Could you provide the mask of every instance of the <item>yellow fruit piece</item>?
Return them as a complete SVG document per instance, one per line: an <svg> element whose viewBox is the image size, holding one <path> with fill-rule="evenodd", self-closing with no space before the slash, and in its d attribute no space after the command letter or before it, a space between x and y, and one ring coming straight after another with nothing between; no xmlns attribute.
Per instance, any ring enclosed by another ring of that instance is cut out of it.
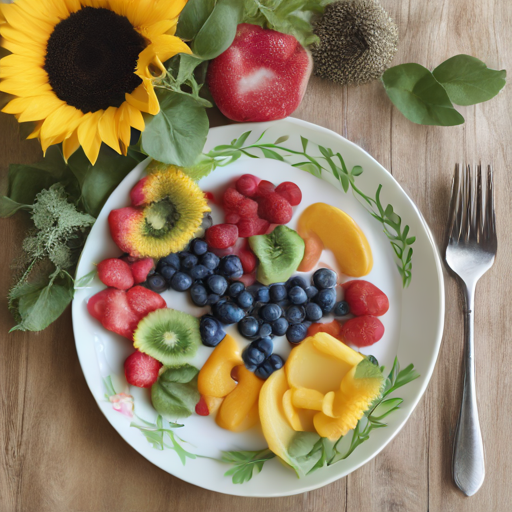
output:
<svg viewBox="0 0 512 512"><path fill-rule="evenodd" d="M325 247L333 252L341 271L348 276L359 277L366 275L371 271L373 264L372 251L364 234L352 218L340 209L324 203L314 203L304 210L299 219L298 231L307 233L311 231L317 234Z"/></svg>
<svg viewBox="0 0 512 512"><path fill-rule="evenodd" d="M264 436L268 444L270 450L288 464L292 465L287 453L288 447L296 431L290 425L284 412L283 405L283 399L284 395L289 388L284 369L283 368L274 372L265 382L261 390L259 400L259 415Z"/></svg>
<svg viewBox="0 0 512 512"><path fill-rule="evenodd" d="M305 388L316 390L323 394L340 388L342 378L351 369L353 365L326 352L318 350L315 345L314 341L318 335L317 333L314 337L307 338L299 345L292 350L286 363L285 368L289 386L296 389ZM321 333L325 336L332 338L333 342L341 345L342 343L326 333Z"/></svg>
<svg viewBox="0 0 512 512"><path fill-rule="evenodd" d="M312 410L298 409L292 404L292 396L293 390L288 389L283 396L283 408L285 416L292 427L295 431L305 431L314 432L315 430L313 422L313 418L317 411Z"/></svg>
<svg viewBox="0 0 512 512"><path fill-rule="evenodd" d="M264 382L253 374L242 365L237 368L239 381L234 390L229 393L223 401L218 411L216 418L216 423L223 428L235 432L240 432L248 429L255 425L258 421L258 398Z"/></svg>
<svg viewBox="0 0 512 512"><path fill-rule="evenodd" d="M221 398L226 396L236 388L236 383L231 376L231 372L234 367L243 364L240 347L234 338L226 334L224 339L217 345L200 371L198 377L198 390L200 394L207 396Z"/></svg>
<svg viewBox="0 0 512 512"><path fill-rule="evenodd" d="M360 353L355 351L329 334L324 332L319 332L312 337L314 347L321 352L328 355L345 362L352 367L352 366L356 366L365 358Z"/></svg>
<svg viewBox="0 0 512 512"><path fill-rule="evenodd" d="M315 429L320 436L326 437L332 441L336 440L345 435L350 430L356 427L357 423L362 417L371 404L380 394L384 378L382 375L376 378L355 378L357 367L354 367L350 372L346 374L343 380L339 391L334 394L330 410L327 402L324 411L316 414L314 418ZM327 412L330 412L333 416L326 414Z"/></svg>
<svg viewBox="0 0 512 512"><path fill-rule="evenodd" d="M302 388L297 389L292 389L292 404L297 408L307 409L321 411L324 398L324 394L314 389Z"/></svg>
<svg viewBox="0 0 512 512"><path fill-rule="evenodd" d="M202 395L208 408L209 413L210 415L215 413L219 408L223 400L223 398Z"/></svg>

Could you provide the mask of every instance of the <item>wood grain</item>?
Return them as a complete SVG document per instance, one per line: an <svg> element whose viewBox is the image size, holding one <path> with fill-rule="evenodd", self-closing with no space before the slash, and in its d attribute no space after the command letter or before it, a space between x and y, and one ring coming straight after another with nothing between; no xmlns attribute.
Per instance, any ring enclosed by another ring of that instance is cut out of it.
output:
<svg viewBox="0 0 512 512"><path fill-rule="evenodd" d="M129 512L154 511L195 512L232 510L314 512L393 512L510 511L512 504L512 488L508 482L512 469L512 444L509 439L512 404L511 341L512 311L512 222L510 214L512 182L510 148L512 137L512 103L509 87L489 103L460 109L467 122L461 127L443 128L412 125L393 107L378 82L357 88L344 88L313 78L296 116L332 129L363 147L393 173L422 211L439 244L443 242L451 177L455 161L492 163L495 169L499 254L495 265L478 286L476 320L477 384L481 422L485 445L487 477L478 495L466 499L454 486L451 479L451 449L461 396L462 322L460 294L453 279L446 273L446 327L439 360L427 392L403 430L378 457L351 475L317 491L280 499L244 499L217 494L189 485L159 470L128 446L101 415L86 385L75 351L69 310L44 333L6 333L14 323L7 312L5 296L11 281L10 261L16 256L26 224L22 216L0 221L0 461L0 512ZM417 62L431 68L456 53L467 53L483 59L492 68L509 68L512 57L512 3L487 0L432 0L428 2L381 0L400 26L401 42L394 63ZM36 161L41 157L37 142L20 142L16 120L0 115L0 186L5 187L8 164ZM219 113L212 115L212 125L227 122Z"/></svg>

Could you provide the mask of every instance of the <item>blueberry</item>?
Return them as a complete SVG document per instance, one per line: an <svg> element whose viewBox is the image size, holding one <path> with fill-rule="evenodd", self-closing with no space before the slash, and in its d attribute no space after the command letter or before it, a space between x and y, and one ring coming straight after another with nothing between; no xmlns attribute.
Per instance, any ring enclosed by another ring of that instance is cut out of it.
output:
<svg viewBox="0 0 512 512"><path fill-rule="evenodd" d="M201 307L205 306L207 303L207 299L208 295L206 289L202 284L198 283L194 283L190 289L191 298L195 305Z"/></svg>
<svg viewBox="0 0 512 512"><path fill-rule="evenodd" d="M267 323L263 323L260 327L258 335L261 337L268 337L272 335L273 331L271 324Z"/></svg>
<svg viewBox="0 0 512 512"><path fill-rule="evenodd" d="M319 289L326 289L335 287L336 283L337 275L333 270L322 268L318 270L313 274L313 284Z"/></svg>
<svg viewBox="0 0 512 512"><path fill-rule="evenodd" d="M306 338L307 334L307 326L303 323L300 324L292 325L291 324L286 333L287 340L293 344L297 344Z"/></svg>
<svg viewBox="0 0 512 512"><path fill-rule="evenodd" d="M272 323L272 331L274 335L279 336L283 336L286 332L287 328L288 330L289 324L285 317L281 317Z"/></svg>
<svg viewBox="0 0 512 512"><path fill-rule="evenodd" d="M164 277L157 273L155 273L147 278L147 287L152 291L157 293L161 293L168 289L168 284Z"/></svg>
<svg viewBox="0 0 512 512"><path fill-rule="evenodd" d="M259 312L259 316L265 321L272 322L276 320L281 316L282 310L278 305L274 304L265 304Z"/></svg>
<svg viewBox="0 0 512 512"><path fill-rule="evenodd" d="M239 322L245 315L244 311L234 303L230 301L222 302L224 301L219 301L212 310L216 318L225 324L234 324Z"/></svg>
<svg viewBox="0 0 512 512"><path fill-rule="evenodd" d="M329 313L334 308L336 301L336 292L334 288L321 289L318 294L314 297L313 301L320 306L324 314Z"/></svg>
<svg viewBox="0 0 512 512"><path fill-rule="evenodd" d="M201 264L197 264L188 271L189 275L195 280L202 279L206 278L209 274L210 272L211 271Z"/></svg>
<svg viewBox="0 0 512 512"><path fill-rule="evenodd" d="M295 276L293 277L292 277L287 281L286 285L289 289L298 286L303 289L306 289L308 286L304 278L300 276Z"/></svg>
<svg viewBox="0 0 512 512"><path fill-rule="evenodd" d="M207 304L209 305L213 305L218 303L220 299L220 297L218 294L210 293L207 297Z"/></svg>
<svg viewBox="0 0 512 512"><path fill-rule="evenodd" d="M168 282L170 282L172 278L177 271L176 269L170 266L165 266L161 268L160 273L165 279Z"/></svg>
<svg viewBox="0 0 512 512"><path fill-rule="evenodd" d="M335 316L343 316L347 315L350 311L350 307L347 301L341 301L337 302L335 306L333 311Z"/></svg>
<svg viewBox="0 0 512 512"><path fill-rule="evenodd" d="M280 306L283 311L287 309L291 304L289 300L286 299L278 302L275 303Z"/></svg>
<svg viewBox="0 0 512 512"><path fill-rule="evenodd" d="M239 282L233 282L233 283L229 285L228 291L228 295L232 298L235 298L241 293L245 290L245 286L243 283Z"/></svg>
<svg viewBox="0 0 512 512"><path fill-rule="evenodd" d="M371 363L378 366L379 364L378 360L372 355L368 355L367 358Z"/></svg>
<svg viewBox="0 0 512 512"><path fill-rule="evenodd" d="M289 308L286 313L286 319L290 325L299 324L305 320L306 315L304 307L299 305L294 305Z"/></svg>
<svg viewBox="0 0 512 512"><path fill-rule="evenodd" d="M203 240L199 238L197 238L191 241L189 248L192 253L197 256L200 256L204 254L208 251L208 247L207 243Z"/></svg>
<svg viewBox="0 0 512 512"><path fill-rule="evenodd" d="M287 298L287 291L285 286L281 284L275 284L270 287L269 291L270 301L274 303L277 303Z"/></svg>
<svg viewBox="0 0 512 512"><path fill-rule="evenodd" d="M185 270L191 270L198 262L198 258L194 255L191 253L184 251L180 253L180 267L182 271Z"/></svg>
<svg viewBox="0 0 512 512"><path fill-rule="evenodd" d="M253 302L253 298L251 294L248 291L244 291L240 293L236 299L237 302L240 307L246 309L252 306Z"/></svg>
<svg viewBox="0 0 512 512"><path fill-rule="evenodd" d="M264 359L268 357L272 354L273 348L273 343L270 337L262 337L257 340L252 342L251 345L252 346L256 348L263 354L264 358Z"/></svg>
<svg viewBox="0 0 512 512"><path fill-rule="evenodd" d="M310 299L314 297L318 294L318 289L314 286L308 286L305 291L308 298Z"/></svg>
<svg viewBox="0 0 512 512"><path fill-rule="evenodd" d="M211 270L215 270L218 266L220 261L219 257L214 254L215 253L207 252L201 258L201 264L205 266L207 268Z"/></svg>
<svg viewBox="0 0 512 512"><path fill-rule="evenodd" d="M242 354L242 358L244 362L247 369L253 372L259 364L260 365L265 359L265 355L257 348L251 344L246 347Z"/></svg>
<svg viewBox="0 0 512 512"><path fill-rule="evenodd" d="M269 294L269 289L266 287L259 287L254 294L254 298L255 302L268 303L270 299Z"/></svg>
<svg viewBox="0 0 512 512"><path fill-rule="evenodd" d="M211 347L217 346L220 342L224 338L226 334L223 329L221 323L211 315L204 315L201 319L199 328L202 341L204 345Z"/></svg>
<svg viewBox="0 0 512 512"><path fill-rule="evenodd" d="M284 363L283 359L277 354L272 354L261 364L256 368L254 372L257 377L263 380L265 380L275 371L283 367Z"/></svg>
<svg viewBox="0 0 512 512"><path fill-rule="evenodd" d="M257 319L251 316L246 317L241 319L238 324L238 330L243 337L250 339L254 337L258 334L260 327L259 323Z"/></svg>
<svg viewBox="0 0 512 512"><path fill-rule="evenodd" d="M222 258L218 268L219 274L227 278L235 279L240 278L243 274L243 270L241 262L238 256L234 255L229 255Z"/></svg>
<svg viewBox="0 0 512 512"><path fill-rule="evenodd" d="M307 300L307 296L305 290L299 286L294 286L288 290L288 297L291 303L296 305L300 304L304 304Z"/></svg>
<svg viewBox="0 0 512 512"><path fill-rule="evenodd" d="M306 319L310 321L315 322L319 321L322 317L323 316L323 312L319 305L318 305L314 303L310 303L305 306L306 318Z"/></svg>
<svg viewBox="0 0 512 512"><path fill-rule="evenodd" d="M180 260L179 255L175 253L172 253L167 256L163 258L159 261L159 265L165 266L169 266L175 269L175 270L179 270L180 268Z"/></svg>
<svg viewBox="0 0 512 512"><path fill-rule="evenodd" d="M172 278L170 284L173 289L177 291L186 291L191 287L193 280L189 275L182 272L176 272Z"/></svg>
<svg viewBox="0 0 512 512"><path fill-rule="evenodd" d="M217 275L212 275L207 278L206 283L211 292L220 295L224 295L227 289L228 284L225 278L221 276Z"/></svg>

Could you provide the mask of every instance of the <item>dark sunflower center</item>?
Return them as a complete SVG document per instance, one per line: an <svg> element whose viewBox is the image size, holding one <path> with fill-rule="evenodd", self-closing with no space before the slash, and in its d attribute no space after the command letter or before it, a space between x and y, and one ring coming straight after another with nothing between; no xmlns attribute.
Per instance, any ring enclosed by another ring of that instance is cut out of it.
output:
<svg viewBox="0 0 512 512"><path fill-rule="evenodd" d="M146 46L145 40L133 27L127 18L104 8L84 7L56 25L48 41L46 58L44 67L49 77L50 84L56 94L61 100L85 113L92 112L112 106L118 107L125 101L125 93L131 93L142 81L134 73L139 54Z"/></svg>
<svg viewBox="0 0 512 512"><path fill-rule="evenodd" d="M157 238L166 236L169 231L171 231L179 219L180 215L173 203L167 198L165 198L146 207L145 226L146 235Z"/></svg>

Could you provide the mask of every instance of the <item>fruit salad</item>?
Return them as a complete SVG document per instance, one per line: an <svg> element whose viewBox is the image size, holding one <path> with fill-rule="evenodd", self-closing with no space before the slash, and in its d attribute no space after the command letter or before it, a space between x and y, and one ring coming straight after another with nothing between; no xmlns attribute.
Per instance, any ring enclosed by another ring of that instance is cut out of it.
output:
<svg viewBox="0 0 512 512"><path fill-rule="evenodd" d="M364 278L373 268L372 250L363 232L350 216L334 206L322 203L309 204L296 214L296 207L302 203L302 191L293 182L271 183L248 173L232 180L219 197L202 189L179 168L154 165L130 192L130 205L110 212L108 220L111 235L120 253L98 263L97 274L106 288L88 299L87 310L106 329L131 341L134 350L123 365L128 384L148 389L154 409L164 417L183 419L190 415L213 416L218 426L234 433L260 427L271 451L292 467L297 468L289 453L290 442L297 432L309 432L334 442L354 427L383 389L384 378L375 358L362 355L357 349L378 343L384 335L384 326L379 318L386 314L390 306L386 293ZM183 294L183 301L190 301L196 307L197 315L169 308L161 293ZM209 356L201 368L190 365L200 345L209 348ZM333 254L339 272L320 261L325 253ZM210 212L212 203L222 208L223 218L216 224ZM274 349L278 339L286 339L290 349L282 353ZM287 226L296 215L297 231Z"/></svg>

